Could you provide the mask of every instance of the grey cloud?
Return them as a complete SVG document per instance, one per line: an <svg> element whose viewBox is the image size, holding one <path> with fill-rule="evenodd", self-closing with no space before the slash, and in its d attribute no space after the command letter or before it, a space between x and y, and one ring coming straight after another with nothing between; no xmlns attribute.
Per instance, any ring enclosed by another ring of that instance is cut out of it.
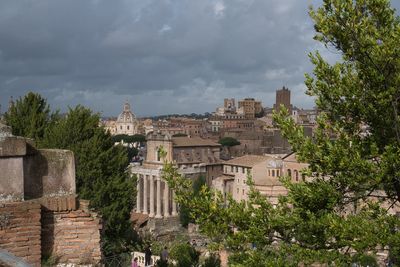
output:
<svg viewBox="0 0 400 267"><path fill-rule="evenodd" d="M0 102L4 109L11 94L15 97L23 95L31 89L44 95L53 107L63 109L81 103L107 115L117 115L124 100L129 99L137 115L146 115L179 112L187 113L212 111L226 97L255 97L261 99L265 105L273 105L275 90L284 85L293 89L293 101L296 105L308 107L312 106L312 99L304 97L303 74L312 70L306 54L317 46L312 39L313 34L312 23L307 14L309 3L317 3L321 0L306 1L290 0L204 0L200 1L184 0L179 1L165 0L94 0L90 1L70 0L45 0L41 1L25 0L5 0L0 2Z"/></svg>

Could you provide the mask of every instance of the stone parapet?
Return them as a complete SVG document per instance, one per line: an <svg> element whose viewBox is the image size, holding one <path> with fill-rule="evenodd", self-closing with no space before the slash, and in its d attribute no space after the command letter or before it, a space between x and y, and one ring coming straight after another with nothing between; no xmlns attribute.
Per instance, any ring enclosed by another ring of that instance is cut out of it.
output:
<svg viewBox="0 0 400 267"><path fill-rule="evenodd" d="M27 143L25 139L24 138L16 137L5 137L0 140L0 157L8 157L23 156L27 154Z"/></svg>

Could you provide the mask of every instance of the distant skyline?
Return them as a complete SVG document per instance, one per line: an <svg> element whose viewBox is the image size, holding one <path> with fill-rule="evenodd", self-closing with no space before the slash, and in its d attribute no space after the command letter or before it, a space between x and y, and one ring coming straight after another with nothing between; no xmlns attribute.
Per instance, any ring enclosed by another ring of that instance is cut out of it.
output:
<svg viewBox="0 0 400 267"><path fill-rule="evenodd" d="M11 95L16 99L30 91L39 93L46 98L53 109L59 109L63 112L70 106L82 104L105 116L116 116L121 112L124 101L129 101L134 113L139 117L177 113L202 113L214 111L217 106L222 106L224 98L240 98L251 97L261 100L264 106L272 106L275 100L275 91L283 86L288 87L292 93L292 105L304 108L314 107L313 99L305 95L304 73L313 71L307 55L317 49L327 58L334 62L338 55L324 48L313 40L314 31L312 22L308 15L309 4L318 6L322 0L204 0L200 1L184 0L179 1L165 0L92 0L88 1L72 0L65 1L43 0L2 0L0 6L0 103L4 113ZM392 1L392 5L400 11L400 1Z"/></svg>

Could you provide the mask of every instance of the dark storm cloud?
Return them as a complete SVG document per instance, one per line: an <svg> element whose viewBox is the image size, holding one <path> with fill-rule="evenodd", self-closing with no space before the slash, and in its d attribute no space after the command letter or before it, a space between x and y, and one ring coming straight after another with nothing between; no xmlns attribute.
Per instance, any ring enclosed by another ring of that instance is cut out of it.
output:
<svg viewBox="0 0 400 267"><path fill-rule="evenodd" d="M274 102L274 90L285 85L292 89L294 105L312 107L312 100L304 96L303 73L312 70L306 54L317 47L313 39L312 23L307 14L308 5L319 1L279 0L204 0L200 1L184 0L124 0L112 1L102 0L82 1L78 0L60 1L28 1L2 0L0 5L0 102L4 109L10 96L20 96L31 90L37 91L47 98L52 106L64 109L69 105L84 104L107 115L117 115L124 100L129 100L137 114L142 115L178 112L186 113L211 111L222 102L224 97L255 97L261 99L266 106Z"/></svg>

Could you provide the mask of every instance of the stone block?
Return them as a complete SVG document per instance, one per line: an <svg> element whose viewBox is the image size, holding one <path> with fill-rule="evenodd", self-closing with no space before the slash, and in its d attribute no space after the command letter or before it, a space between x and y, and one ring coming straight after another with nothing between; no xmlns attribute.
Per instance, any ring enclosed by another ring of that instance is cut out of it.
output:
<svg viewBox="0 0 400 267"><path fill-rule="evenodd" d="M14 157L18 156L21 157L26 155L27 153L27 143L25 138L17 137L11 136L13 137L6 137L0 140L0 157Z"/></svg>
<svg viewBox="0 0 400 267"><path fill-rule="evenodd" d="M23 157L0 157L0 202L22 201L24 198L24 182L23 161Z"/></svg>
<svg viewBox="0 0 400 267"><path fill-rule="evenodd" d="M26 157L24 164L24 169L26 174L25 181L25 194L26 198L55 197L65 196L75 194L76 190L75 179L75 164L73 152L68 150L48 149L39 149L36 154Z"/></svg>

